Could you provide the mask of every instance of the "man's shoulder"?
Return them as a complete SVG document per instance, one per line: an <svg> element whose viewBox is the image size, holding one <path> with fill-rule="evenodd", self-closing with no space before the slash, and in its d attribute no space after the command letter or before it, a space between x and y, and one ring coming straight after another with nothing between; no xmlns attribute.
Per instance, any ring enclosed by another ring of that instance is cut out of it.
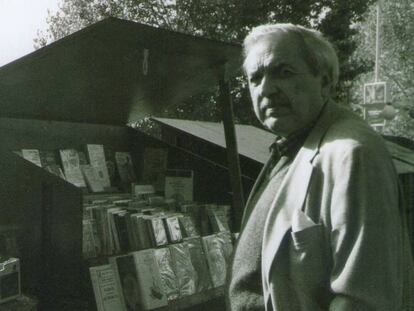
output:
<svg viewBox="0 0 414 311"><path fill-rule="evenodd" d="M337 116L324 134L320 146L320 152L323 153L348 154L357 151L371 152L384 155L388 154L385 145L384 139L376 132L362 119L351 112L340 107L337 111Z"/></svg>

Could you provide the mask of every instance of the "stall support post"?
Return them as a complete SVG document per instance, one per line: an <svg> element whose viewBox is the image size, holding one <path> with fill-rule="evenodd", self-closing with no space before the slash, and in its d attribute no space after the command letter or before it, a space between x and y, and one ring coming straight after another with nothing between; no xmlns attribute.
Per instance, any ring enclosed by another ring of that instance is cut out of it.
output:
<svg viewBox="0 0 414 311"><path fill-rule="evenodd" d="M225 66L222 66L220 71L219 80L219 99L221 108L225 137L228 163L231 183L233 194L233 213L234 219L233 226L233 231L239 232L244 206L244 200L239 157L233 114L233 105L230 92L230 81L227 79L226 74Z"/></svg>

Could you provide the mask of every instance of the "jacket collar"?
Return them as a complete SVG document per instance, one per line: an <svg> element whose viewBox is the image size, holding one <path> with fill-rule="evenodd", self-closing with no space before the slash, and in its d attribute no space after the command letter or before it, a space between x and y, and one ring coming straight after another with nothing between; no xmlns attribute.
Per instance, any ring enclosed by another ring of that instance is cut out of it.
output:
<svg viewBox="0 0 414 311"><path fill-rule="evenodd" d="M320 145L327 130L342 113L341 113L344 109L339 107L338 105L332 102L328 102L323 108L319 117L310 132L296 158L297 159L301 153L305 161L312 163L314 159L319 152ZM253 208L251 205L251 200L253 196L257 191L260 185L263 181L269 168L272 159L269 159L262 169L251 191L245 206L241 224L241 229L243 229L250 215Z"/></svg>

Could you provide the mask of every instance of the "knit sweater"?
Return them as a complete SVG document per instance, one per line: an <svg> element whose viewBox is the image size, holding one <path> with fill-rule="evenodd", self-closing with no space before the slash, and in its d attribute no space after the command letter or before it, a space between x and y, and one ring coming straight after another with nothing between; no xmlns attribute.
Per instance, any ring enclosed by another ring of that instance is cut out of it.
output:
<svg viewBox="0 0 414 311"><path fill-rule="evenodd" d="M282 181L292 161L282 156L283 164L275 167L276 172L271 172L267 182L263 182L253 200L254 208L243 230L240 235L239 240L235 249L234 256L230 272L228 292L228 305L231 311L240 311L245 310L254 311L265 310L264 306L261 276L261 243L263 236L263 229L266 218L274 196Z"/></svg>

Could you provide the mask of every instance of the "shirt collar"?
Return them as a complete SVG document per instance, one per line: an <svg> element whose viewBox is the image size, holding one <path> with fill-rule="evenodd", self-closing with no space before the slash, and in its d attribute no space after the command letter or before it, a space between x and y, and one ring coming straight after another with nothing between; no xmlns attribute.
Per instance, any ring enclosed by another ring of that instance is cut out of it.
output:
<svg viewBox="0 0 414 311"><path fill-rule="evenodd" d="M287 136L287 137L276 136L275 140L269 147L270 152L277 154L279 157L284 156L294 156L297 152L303 145L308 135L317 122L321 115L327 104L326 102L323 106L316 119L308 125Z"/></svg>

